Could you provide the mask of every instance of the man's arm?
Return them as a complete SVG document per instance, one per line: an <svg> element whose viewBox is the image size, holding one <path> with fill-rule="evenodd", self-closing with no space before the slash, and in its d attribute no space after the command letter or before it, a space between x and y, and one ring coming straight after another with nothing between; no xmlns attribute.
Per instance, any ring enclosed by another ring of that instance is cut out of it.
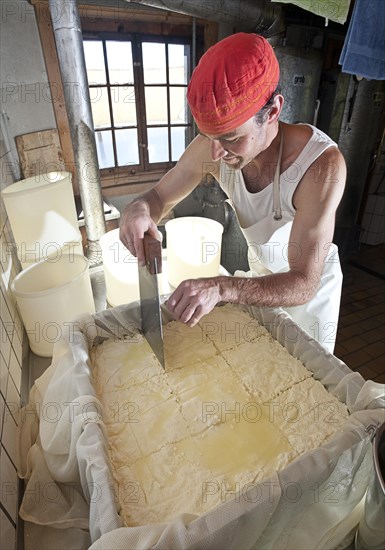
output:
<svg viewBox="0 0 385 550"><path fill-rule="evenodd" d="M176 318L193 326L203 315L207 313L220 301L238 303L268 307L287 307L299 305L308 302L314 295L318 289L325 259L333 236L336 210L343 194L346 176L345 162L340 152L335 148L330 148L310 167L302 179L295 193L293 201L296 211L287 250L289 266L288 272L251 278L221 277L184 281L169 299L168 306Z"/></svg>
<svg viewBox="0 0 385 550"><path fill-rule="evenodd" d="M217 166L211 159L210 148L207 138L199 135L189 145L175 166L163 176L155 187L128 205L122 213L120 224L120 238L133 255L137 256L140 263L144 262L143 235L148 232L158 239L157 224L164 216L168 212L194 189L208 172L215 173Z"/></svg>

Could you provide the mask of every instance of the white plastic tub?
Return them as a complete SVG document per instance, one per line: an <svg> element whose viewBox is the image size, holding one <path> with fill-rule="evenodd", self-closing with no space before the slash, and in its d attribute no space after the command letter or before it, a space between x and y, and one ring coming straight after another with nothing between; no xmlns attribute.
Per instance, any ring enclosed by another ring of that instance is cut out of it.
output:
<svg viewBox="0 0 385 550"><path fill-rule="evenodd" d="M103 266L106 288L106 298L109 305L114 306L139 300L139 294L138 271L137 260L122 243L119 238L119 229L115 229L104 234L99 240L102 252Z"/></svg>
<svg viewBox="0 0 385 550"><path fill-rule="evenodd" d="M102 250L103 266L106 288L106 298L109 305L114 307L119 305L131 303L140 300L137 258L133 256L123 244L119 238L119 229L115 229L104 234L99 241ZM170 293L170 289L167 283L167 268L165 256L163 258L163 271L159 278L159 293L164 294Z"/></svg>
<svg viewBox="0 0 385 550"><path fill-rule="evenodd" d="M88 262L84 256L75 254L63 254L55 261L44 260L29 267L19 273L13 281L12 288L28 337L31 350L37 355L47 357L52 356L53 346L55 342L59 340L66 324L87 313L91 314L95 312Z"/></svg>
<svg viewBox="0 0 385 550"><path fill-rule="evenodd" d="M184 280L194 278L219 276L223 227L219 222L208 218L198 217L181 217L168 221L165 225L167 236L167 245L168 279L171 286L176 287Z"/></svg>
<svg viewBox="0 0 385 550"><path fill-rule="evenodd" d="M5 188L2 192L4 203L15 240L17 255L24 269L32 264L48 258L55 258L65 250L70 253L82 254L82 240L78 225L76 210L71 181L71 174L67 172L52 172L34 176L17 182Z"/></svg>
<svg viewBox="0 0 385 550"><path fill-rule="evenodd" d="M331 393L348 406L351 417L342 430L330 441L296 459L285 468L271 477L245 486L246 492L231 489L223 482L225 497L224 502L201 517L181 512L174 520L166 523L124 528L117 507L117 493L113 487L100 403L93 388L89 360L89 349L100 344L103 339L125 339L128 353L135 344L135 329L140 327L140 308L135 304L105 310L67 329L62 340L55 349L52 365L37 382L21 424L19 476L26 479L26 488L20 514L33 534L41 548L52 548L52 537L63 537L63 547L97 550L128 548L231 550L245 549L284 550L346 548L352 540L363 509L363 502L372 471L370 428L384 421L384 386L364 379L331 354L293 322L286 312L269 308L244 307L294 356L298 358ZM75 501L60 497L57 506L52 506L52 494L60 496L63 478L73 490L71 496ZM135 408L114 409L121 422L135 421ZM334 411L327 407L319 407L320 416L333 423ZM128 487L132 489L132 498L136 500L139 487L134 478ZM165 306L162 310L164 322L171 322L172 318ZM40 417L39 431L35 425L34 409ZM81 497L80 478L85 496ZM84 540L89 528L90 540ZM45 487L51 488L48 497Z"/></svg>

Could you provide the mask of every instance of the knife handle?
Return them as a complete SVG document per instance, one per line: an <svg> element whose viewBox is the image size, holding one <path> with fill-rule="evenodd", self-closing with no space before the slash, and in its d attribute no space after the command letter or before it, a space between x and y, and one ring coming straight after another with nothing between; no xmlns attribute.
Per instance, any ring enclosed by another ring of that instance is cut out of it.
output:
<svg viewBox="0 0 385 550"><path fill-rule="evenodd" d="M162 273L162 246L161 242L153 237L149 233L145 233L143 240L144 252L146 263L147 268L151 275Z"/></svg>

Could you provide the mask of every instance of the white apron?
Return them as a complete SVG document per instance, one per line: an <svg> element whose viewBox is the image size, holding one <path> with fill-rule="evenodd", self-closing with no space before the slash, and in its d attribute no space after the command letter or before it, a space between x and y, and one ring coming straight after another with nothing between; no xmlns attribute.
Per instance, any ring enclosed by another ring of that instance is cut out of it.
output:
<svg viewBox="0 0 385 550"><path fill-rule="evenodd" d="M238 205L234 204L231 189L235 190L235 184L243 185L247 193L241 170L230 170L227 166L222 170L219 183L229 197L228 201L234 209L240 226L248 245L248 259L250 271L246 273L242 271L235 271L235 276L253 277L273 273L285 272L289 270L288 257L288 245L294 216L292 204L288 209L281 209L281 182L280 169L283 139L281 139L278 163L271 190L266 193L266 187L263 191L264 195L269 193L271 203L271 191L273 193L271 210L255 223L243 227L241 216L242 205L238 201ZM284 308L298 325L318 341L329 351L333 353L336 337L342 282L342 275L337 246L332 244L326 257L319 288L316 294L308 303L294 307ZM310 159L305 150L297 159L306 158L306 164L310 165L326 148L335 144L325 134L313 128L319 136L328 138L321 147L312 145L312 152ZM285 199L291 199L299 180L292 188L289 193L284 193ZM296 338L295 330L290 337ZM237 182L233 181L236 174Z"/></svg>

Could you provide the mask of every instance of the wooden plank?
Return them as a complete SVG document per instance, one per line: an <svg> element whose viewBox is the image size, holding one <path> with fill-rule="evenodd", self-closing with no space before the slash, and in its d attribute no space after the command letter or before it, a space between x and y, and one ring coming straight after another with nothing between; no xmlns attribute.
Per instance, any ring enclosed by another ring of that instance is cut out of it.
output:
<svg viewBox="0 0 385 550"><path fill-rule="evenodd" d="M114 169L106 169L101 171L101 176L103 183L103 190L112 187L119 187L123 185L132 185L158 182L161 178L170 168L166 168L161 170L149 170L144 172L136 171L131 172L131 170L126 167Z"/></svg>
<svg viewBox="0 0 385 550"><path fill-rule="evenodd" d="M26 178L42 173L66 170L57 129L48 130L16 136L15 140L23 175Z"/></svg>
<svg viewBox="0 0 385 550"><path fill-rule="evenodd" d="M191 36L191 24L177 25L170 25L160 22L155 22L151 21L145 22L137 22L129 21L117 22L113 20L95 21L82 20L82 28L85 33L107 32L136 33L150 34L168 36L175 34L179 36Z"/></svg>
<svg viewBox="0 0 385 550"><path fill-rule="evenodd" d="M192 20L192 16L187 15L161 9L152 8L148 7L146 10L136 5L134 10L128 3L126 10L123 6L113 7L94 5L83 5L79 2L78 9L82 22L86 23L87 21L91 22L104 21L109 19L119 24L126 22L136 23L140 22L161 23L166 23L172 25L187 24L185 23ZM198 18L197 23L205 24L206 21Z"/></svg>
<svg viewBox="0 0 385 550"><path fill-rule="evenodd" d="M218 42L218 23L214 22L206 22L206 24L204 28L204 45L205 51Z"/></svg>
<svg viewBox="0 0 385 550"><path fill-rule="evenodd" d="M70 130L64 97L64 93L57 54L50 13L48 3L32 0L35 10L37 23L46 67L51 93L52 102L58 131L64 163L67 171L72 173L72 182L75 196L80 194L77 181L76 168Z"/></svg>
<svg viewBox="0 0 385 550"><path fill-rule="evenodd" d="M151 189L158 182L156 181L152 182L140 183L135 183L123 184L118 186L107 188L103 188L103 196L108 197L118 196L121 195L125 195L129 196L131 194L140 195Z"/></svg>

